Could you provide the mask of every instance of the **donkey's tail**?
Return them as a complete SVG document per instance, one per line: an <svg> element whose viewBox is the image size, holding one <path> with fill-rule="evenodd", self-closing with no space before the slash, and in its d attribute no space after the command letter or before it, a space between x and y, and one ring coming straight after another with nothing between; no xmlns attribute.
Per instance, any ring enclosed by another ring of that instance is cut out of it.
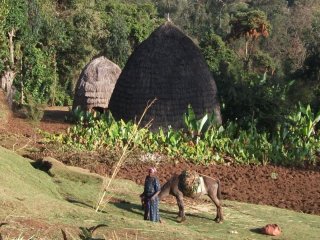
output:
<svg viewBox="0 0 320 240"><path fill-rule="evenodd" d="M217 179L218 188L217 191L217 196L220 201L222 199L221 192L221 183L219 179Z"/></svg>

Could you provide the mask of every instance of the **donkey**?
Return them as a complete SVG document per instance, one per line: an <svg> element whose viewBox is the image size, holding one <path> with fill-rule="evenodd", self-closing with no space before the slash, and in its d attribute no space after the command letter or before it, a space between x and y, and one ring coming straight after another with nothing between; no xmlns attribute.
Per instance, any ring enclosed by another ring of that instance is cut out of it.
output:
<svg viewBox="0 0 320 240"><path fill-rule="evenodd" d="M195 195L192 196L196 198L202 195L208 195L215 205L217 209L216 214L214 221L220 224L223 220L222 208L220 200L221 200L221 193L220 180L216 179L206 176L200 174L200 183ZM160 201L166 197L170 194L174 196L176 199L179 210L178 217L180 217L182 222L186 220L184 209L184 204L183 200L184 192L181 186L181 182L183 179L182 173L178 175L176 174L161 187L161 191L158 196L159 196Z"/></svg>

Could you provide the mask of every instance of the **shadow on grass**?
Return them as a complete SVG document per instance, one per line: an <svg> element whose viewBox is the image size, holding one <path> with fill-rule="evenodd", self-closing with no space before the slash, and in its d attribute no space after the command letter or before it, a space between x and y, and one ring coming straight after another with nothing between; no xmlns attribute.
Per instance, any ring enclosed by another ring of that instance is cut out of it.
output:
<svg viewBox="0 0 320 240"><path fill-rule="evenodd" d="M1 224L0 222L0 227L7 225L8 225L8 223L2 222Z"/></svg>
<svg viewBox="0 0 320 240"><path fill-rule="evenodd" d="M42 119L41 122L52 123L66 123L68 118L70 118L71 114L69 111L63 110L44 110L44 114Z"/></svg>
<svg viewBox="0 0 320 240"><path fill-rule="evenodd" d="M267 235L265 234L264 233L262 229L263 228L253 228L249 230L254 233L258 234Z"/></svg>
<svg viewBox="0 0 320 240"><path fill-rule="evenodd" d="M53 176L50 172L51 167L52 169L52 163L48 162L49 161L40 160L36 160L36 161L29 163L33 166L32 167L38 170L42 171L46 173L51 177L53 177Z"/></svg>
<svg viewBox="0 0 320 240"><path fill-rule="evenodd" d="M143 216L142 209L141 205L136 204L123 200L118 201L120 202L109 202L109 204L111 204L120 209L125 210L132 213Z"/></svg>
<svg viewBox="0 0 320 240"><path fill-rule="evenodd" d="M188 214L187 212L186 216L188 217L192 217L202 219L210 220L214 221L214 217L215 219L214 215L213 218L205 217L206 216L201 216L193 214Z"/></svg>
<svg viewBox="0 0 320 240"><path fill-rule="evenodd" d="M65 197L65 200L73 204L74 204L84 207L89 208L93 210L95 210L95 207L89 204L78 200L71 197L67 197L69 196ZM99 212L103 213L107 213L107 212L103 210L99 210Z"/></svg>
<svg viewBox="0 0 320 240"><path fill-rule="evenodd" d="M125 201L121 201L119 202L110 202L110 204L112 204L116 207L123 210L133 213L142 217L140 218L143 219L143 214L144 216L143 210L141 205L132 203ZM176 212L169 211L165 210L159 209L160 214L160 218L163 219L170 220L178 222L178 221L176 218ZM173 216L168 216L168 215L172 215Z"/></svg>
<svg viewBox="0 0 320 240"><path fill-rule="evenodd" d="M139 215L143 218L143 210L141 205L132 203L127 201L121 200L118 202L108 202L111 204L120 209ZM174 221L179 222L178 218L177 220L178 212L161 209L161 205L159 211L160 212L160 216L161 218ZM188 213L187 212L186 217L190 217L202 219L211 220L213 221L214 218L210 218L193 214Z"/></svg>

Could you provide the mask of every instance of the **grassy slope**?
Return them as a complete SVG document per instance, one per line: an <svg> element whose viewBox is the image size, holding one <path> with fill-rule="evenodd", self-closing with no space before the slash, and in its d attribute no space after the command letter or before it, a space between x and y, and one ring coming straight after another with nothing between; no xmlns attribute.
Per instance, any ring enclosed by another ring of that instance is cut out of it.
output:
<svg viewBox="0 0 320 240"><path fill-rule="evenodd" d="M3 236L28 236L41 237L50 235L50 239L61 239L62 237L60 229L64 229L69 239L79 239L79 227L90 227L105 223L107 227L98 228L96 234L101 236L105 235L112 239L134 239L184 239L269 239L271 238L257 233L253 230L268 223L277 223L283 228L283 234L276 239L317 239L320 234L320 217L270 207L226 201L224 211L227 220L222 224L216 224L212 221L214 210L211 204L202 205L187 208L188 216L187 222L180 224L176 222L176 206L161 203L161 214L164 224L156 224L148 222L142 220L142 213L139 202L138 194L142 191L142 187L126 180L117 180L112 191L114 200L107 205L102 213L96 213L92 208L97 202L102 183L101 178L76 171L54 162L50 171L51 176L44 172L33 168L29 161L7 150L0 147L0 223L9 223L1 227ZM25 225L21 225L22 220L28 219L40 222L49 225L47 229L37 227L29 228Z"/></svg>

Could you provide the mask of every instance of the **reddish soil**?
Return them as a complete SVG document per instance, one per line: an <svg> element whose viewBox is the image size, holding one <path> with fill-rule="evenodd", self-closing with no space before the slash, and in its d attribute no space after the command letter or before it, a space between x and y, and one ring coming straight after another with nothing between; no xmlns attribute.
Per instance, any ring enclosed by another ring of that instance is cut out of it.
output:
<svg viewBox="0 0 320 240"><path fill-rule="evenodd" d="M301 169L294 169L272 166L200 166L191 164L184 161L174 162L162 162L157 167L158 171L158 175L162 184L174 173L178 173L185 169L194 169L203 174L220 178L222 185L222 194L224 199L241 201L250 203L271 205L277 207L290 209L307 213L320 215L320 168L311 170ZM36 128L24 119L10 115L7 123L2 124L0 128L0 145L7 145L1 140L1 136L8 135L22 136L18 141L28 141L27 139L33 139L32 143L36 144L39 137L36 133ZM64 117L67 112L67 108L54 108L52 109L47 109L43 119L38 127L51 133L65 131L69 125L64 122ZM55 156L55 152L51 152L51 155L68 164L84 167L100 174L111 173L111 167L105 163L105 156L100 156L98 160L89 162L81 159L81 155L71 157ZM139 184L143 184L147 169L152 164L144 163L126 165L119 173L119 177L133 180ZM93 156L87 156L87 159L93 159Z"/></svg>
<svg viewBox="0 0 320 240"><path fill-rule="evenodd" d="M285 208L301 212L320 215L320 172L317 170L308 170L290 169L281 167L269 166L225 166L220 165L202 166L192 164L184 162L179 162L178 164L170 163L162 163L157 166L158 172L157 174L162 185L175 173L179 173L185 169L194 170L202 174L220 179L222 188L222 193L223 199L240 201L249 203L270 205L281 208ZM118 175L119 177L132 180L139 184L143 184L148 168L151 164L135 164L130 166L126 166L121 169ZM105 164L96 164L90 167L90 170L102 174L106 173L111 174L111 168L107 168Z"/></svg>

